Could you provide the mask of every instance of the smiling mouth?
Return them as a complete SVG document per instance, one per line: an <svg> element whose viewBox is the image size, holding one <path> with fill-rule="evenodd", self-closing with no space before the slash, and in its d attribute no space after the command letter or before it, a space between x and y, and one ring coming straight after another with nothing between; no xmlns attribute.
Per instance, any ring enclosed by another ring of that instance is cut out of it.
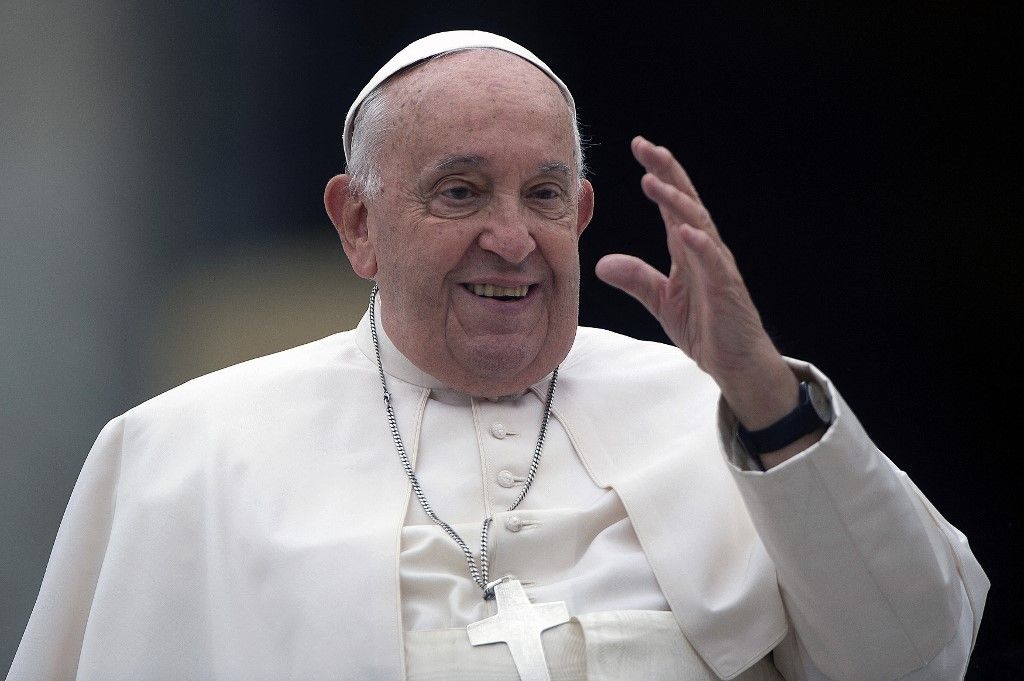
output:
<svg viewBox="0 0 1024 681"><path fill-rule="evenodd" d="M525 285L514 287L506 287L489 284L464 284L463 286L472 293L478 296L488 298L494 298L505 301L518 300L524 298L529 292L531 285Z"/></svg>

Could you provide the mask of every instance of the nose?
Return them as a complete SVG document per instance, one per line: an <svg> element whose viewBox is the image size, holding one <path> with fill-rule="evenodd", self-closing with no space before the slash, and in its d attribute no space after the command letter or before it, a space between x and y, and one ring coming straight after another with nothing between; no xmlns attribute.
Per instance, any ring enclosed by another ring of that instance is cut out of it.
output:
<svg viewBox="0 0 1024 681"><path fill-rule="evenodd" d="M495 201L490 208L486 223L478 239L480 247L497 255L509 263L516 264L523 262L536 248L536 243L530 232L524 215L517 211L512 201Z"/></svg>

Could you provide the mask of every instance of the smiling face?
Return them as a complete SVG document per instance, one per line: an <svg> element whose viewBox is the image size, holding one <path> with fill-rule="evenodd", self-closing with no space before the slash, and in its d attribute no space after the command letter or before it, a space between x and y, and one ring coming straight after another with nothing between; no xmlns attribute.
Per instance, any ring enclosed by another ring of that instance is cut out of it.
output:
<svg viewBox="0 0 1024 681"><path fill-rule="evenodd" d="M357 197L363 209L346 209L364 223L365 239L345 246L358 274L376 279L381 289L383 327L399 350L422 369L452 387L478 396L496 396L520 391L544 377L565 357L574 339L578 317L579 267L578 240L592 213L592 188L577 180L572 121L568 105L555 84L531 64L506 52L476 49L444 56L401 75L388 85L387 97L393 108L393 126L379 161L383 191L371 198Z"/></svg>

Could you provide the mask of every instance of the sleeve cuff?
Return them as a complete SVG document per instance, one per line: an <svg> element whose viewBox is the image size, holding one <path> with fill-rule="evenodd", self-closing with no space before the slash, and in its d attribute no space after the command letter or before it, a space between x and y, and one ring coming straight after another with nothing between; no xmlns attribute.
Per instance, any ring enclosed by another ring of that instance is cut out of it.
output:
<svg viewBox="0 0 1024 681"><path fill-rule="evenodd" d="M737 435L739 424L738 419L724 399L720 396L717 412L719 439L727 461L734 470L755 474L766 473L758 458L748 453L739 440ZM822 439L828 438L841 416L840 411L835 407L842 402L837 397L834 387L824 374L811 364L786 357L785 360L799 380L815 383L827 398L832 408L833 420ZM818 447L819 441L782 464L783 467L791 461L809 456Z"/></svg>

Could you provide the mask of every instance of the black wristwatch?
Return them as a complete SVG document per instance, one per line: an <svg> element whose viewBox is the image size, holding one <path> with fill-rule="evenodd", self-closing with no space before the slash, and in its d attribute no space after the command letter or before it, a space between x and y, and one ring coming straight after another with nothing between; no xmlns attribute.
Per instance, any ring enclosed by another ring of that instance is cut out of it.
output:
<svg viewBox="0 0 1024 681"><path fill-rule="evenodd" d="M799 402L796 408L776 422L765 428L750 432L739 423L737 434L738 439L749 454L758 455L779 450L821 427L826 427L831 423L832 415L830 404L816 384L808 381L804 381L799 384Z"/></svg>

